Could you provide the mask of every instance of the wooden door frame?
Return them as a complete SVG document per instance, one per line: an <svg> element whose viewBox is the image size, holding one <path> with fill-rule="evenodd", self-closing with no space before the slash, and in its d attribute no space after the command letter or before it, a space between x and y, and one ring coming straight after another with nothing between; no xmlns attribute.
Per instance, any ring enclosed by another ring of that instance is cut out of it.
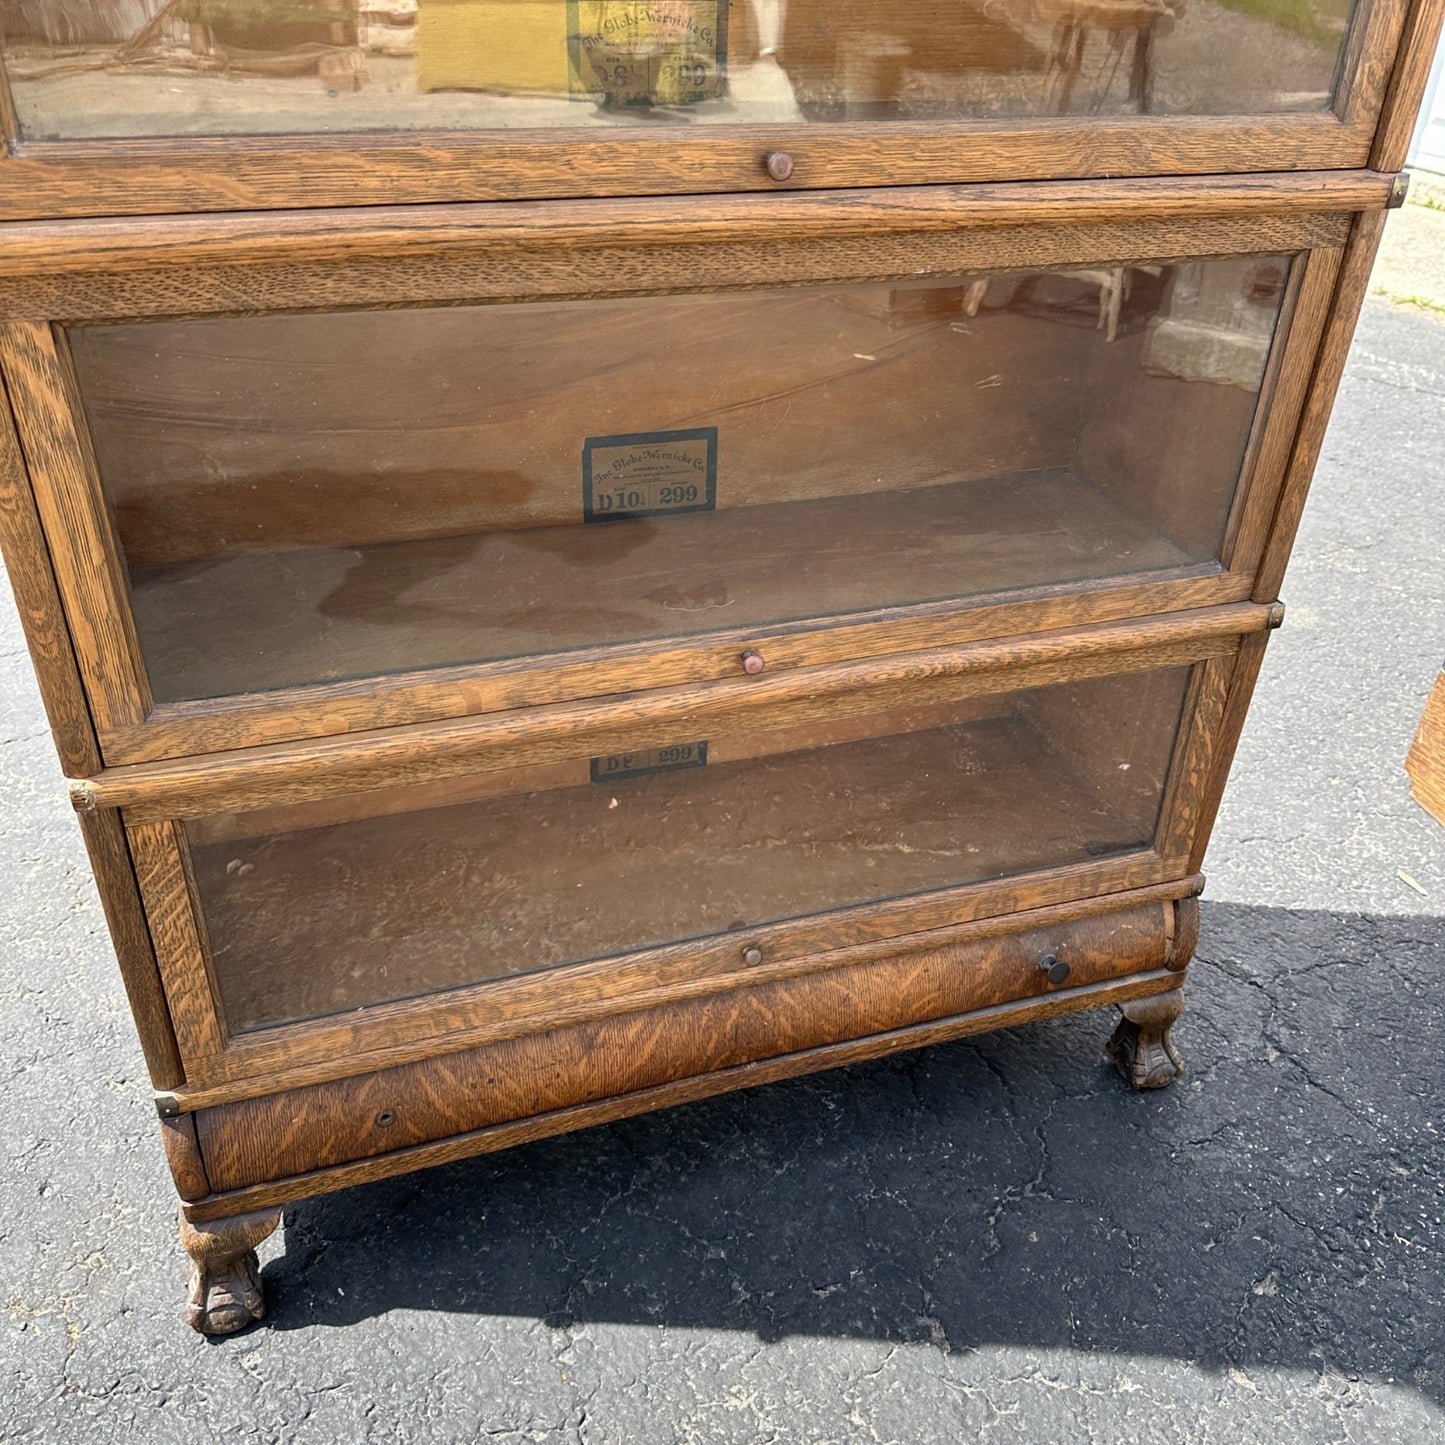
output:
<svg viewBox="0 0 1445 1445"><path fill-rule="evenodd" d="M1394 65L1402 34L1415 50L1428 46L1440 23L1442 0L1364 0L1368 7L1347 42L1332 107L1319 113L1188 117L1069 117L997 122L679 126L599 139L567 129L465 134L449 132L35 142L22 139L8 87L0 98L7 153L0 161L0 220L494 200L688 194L1014 180L1342 169L1387 164L1379 157L1395 155L1397 118L1418 103L1425 78L1416 76L1410 48ZM796 158L785 188L767 174L763 158L781 147Z"/></svg>
<svg viewBox="0 0 1445 1445"><path fill-rule="evenodd" d="M481 714L642 688L734 677L742 650L766 643L774 667L803 667L1170 610L1228 604L1248 596L1277 506L1303 400L1353 215L1389 204L1392 178L1373 172L1317 175L906 189L772 198L711 198L706 215L675 197L639 207L598 201L527 206L448 206L409 211L23 225L0 232L0 357L106 763L116 765ZM1220 564L920 605L833 619L625 644L233 698L153 704L129 610L118 540L101 489L64 334L70 324L405 303L483 303L527 298L768 287L1040 267L1062 267L1245 254L1297 255Z"/></svg>
<svg viewBox="0 0 1445 1445"><path fill-rule="evenodd" d="M210 1100L234 1091L270 1091L282 1073L311 1081L506 1037L795 973L833 951L994 917L1183 879L1201 816L1228 692L1241 646L1275 626L1279 609L1242 603L1179 617L1158 617L1009 644L985 643L961 650L950 673L931 655L908 681L878 677L875 667L819 669L817 698L746 698L735 692L703 727L774 728L874 707L880 692L909 706L942 697L996 696L1079 680L1189 666L1193 673L1181 713L1152 847L1133 852L879 903L864 904L747 930L744 941L764 950L766 965L744 966L737 933L499 979L425 998L379 1004L354 1013L232 1035L226 1025L181 819L315 799L588 753L606 733L590 730L574 709L532 709L483 753L453 735L441 743L425 729L399 729L372 742L344 741L319 757L315 745L108 771L88 797L87 811L122 810L190 1090ZM649 746L700 727L695 706L663 693L640 700L653 719L643 723L628 703L593 704L594 723L605 728L610 713L626 713L625 735Z"/></svg>

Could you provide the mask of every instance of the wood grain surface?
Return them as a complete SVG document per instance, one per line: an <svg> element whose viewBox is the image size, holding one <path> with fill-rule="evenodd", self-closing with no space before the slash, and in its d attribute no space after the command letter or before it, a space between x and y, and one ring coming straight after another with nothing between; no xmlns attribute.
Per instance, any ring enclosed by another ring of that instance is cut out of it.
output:
<svg viewBox="0 0 1445 1445"><path fill-rule="evenodd" d="M149 824L127 824L127 835L141 896L146 911L156 964L163 982L171 1023L188 1077L190 1061L218 1054L225 1047L226 1035L209 966L209 951L202 917L196 905L189 855L177 823L163 821Z"/></svg>
<svg viewBox="0 0 1445 1445"><path fill-rule="evenodd" d="M755 1061L842 1042L1051 992L1038 960L1050 954L1070 963L1069 988L1160 969L1170 954L1164 904L937 949L914 939L892 959L612 1019L582 1028L524 1039L264 1099L202 1111L195 1117L208 1178L216 1191L236 1189L499 1124L639 1091Z"/></svg>
<svg viewBox="0 0 1445 1445"><path fill-rule="evenodd" d="M1179 989L1180 975L1166 968L1030 1000L996 1005L965 1015L905 1026L879 1035L790 1054L543 1115L513 1124L493 1126L441 1141L279 1181L213 1195L206 1200L181 1206L185 1217L199 1221L225 1218L249 1209L277 1206L652 1111L986 1032L1035 1022L1086 1009L1099 1009Z"/></svg>
<svg viewBox="0 0 1445 1445"><path fill-rule="evenodd" d="M0 361L38 512L43 524L72 642L86 682L90 712L102 737L108 728L138 723L150 706L144 668L129 608L117 541L99 491L94 460L64 339L45 323L0 324Z"/></svg>
<svg viewBox="0 0 1445 1445"><path fill-rule="evenodd" d="M200 1200L212 1192L200 1152L194 1115L183 1114L175 1117L161 1117L160 1124L162 1142L179 1198L186 1201Z"/></svg>
<svg viewBox="0 0 1445 1445"><path fill-rule="evenodd" d="M732 727L789 726L874 711L880 688L899 707L1036 687L1077 678L1189 663L1234 652L1239 635L1271 625L1268 607L1234 606L1025 638L908 653L891 658L798 669L680 688L658 688L638 694L303 743L280 744L208 757L108 768L76 790L78 807L125 807L131 822L267 807L410 782L427 782L497 769L568 761L576 756L684 742Z"/></svg>
<svg viewBox="0 0 1445 1445"><path fill-rule="evenodd" d="M1406 761L1413 796L1440 824L1445 825L1445 674L1435 685Z"/></svg>
<svg viewBox="0 0 1445 1445"><path fill-rule="evenodd" d="M78 819L130 1007L153 1086L162 1090L178 1088L185 1080L169 1002L166 996L126 834L117 811L107 810L83 815Z"/></svg>
<svg viewBox="0 0 1445 1445"><path fill-rule="evenodd" d="M718 242L710 245L520 242L482 254L464 246L444 255L347 257L344 251L318 258L263 263L207 262L179 270L87 272L55 277L41 268L15 280L0 279L0 318L61 318L69 322L128 319L145 316L206 316L271 311L644 295L890 280L997 270L1004 261L1021 269L1153 263L1229 254L1279 254L1344 244L1350 212L1326 210L1296 214L1253 214L1178 220L1121 219L1076 225L1000 224L997 228L876 231L857 236L831 233L825 220L809 237Z"/></svg>
<svg viewBox="0 0 1445 1445"><path fill-rule="evenodd" d="M1116 909L1118 894L1175 899L1198 885L1180 878L1178 865L1141 852L834 912L748 930L746 937L764 953L761 964L747 964L736 936L730 934L536 974L517 975L469 987L229 1038L220 1050L187 1056L187 1083L171 1095L177 1108L191 1109L351 1075L363 1068L389 1067L470 1046L542 1032L732 989L743 974L757 983L798 976L888 953L894 939L914 933L976 927L998 932L998 922L1018 912L1067 908L1071 917Z"/></svg>
<svg viewBox="0 0 1445 1445"><path fill-rule="evenodd" d="M0 547L61 766L67 777L85 777L97 771L101 756L46 541L16 434L7 397L0 411Z"/></svg>
<svg viewBox="0 0 1445 1445"><path fill-rule="evenodd" d="M821 124L798 129L664 127L646 134L579 145L571 134L531 132L499 138L442 134L267 138L240 145L234 140L22 143L3 161L0 220L343 206L608 196L778 191L763 162L782 134L798 161L789 188L812 188L1149 176L1207 176L1229 172L1336 170L1367 165L1376 124L1373 113L1344 121L1329 113L1271 117L1127 117L933 125L875 122L861 128Z"/></svg>
<svg viewBox="0 0 1445 1445"><path fill-rule="evenodd" d="M1159 814L1154 844L1160 855L1183 866L1190 857L1196 838L1201 834L1220 737L1236 666L1237 655L1214 659L1194 669L1183 709L1188 724L1180 729Z"/></svg>
<svg viewBox="0 0 1445 1445"><path fill-rule="evenodd" d="M1397 50L1381 45L1373 54L1380 58L1374 63L1388 69L1389 83L1379 115L1378 127L1370 153L1370 163L1396 172L1405 164L1415 125L1445 21L1445 0L1413 0Z"/></svg>
<svg viewBox="0 0 1445 1445"><path fill-rule="evenodd" d="M134 219L15 223L0 234L0 278L109 274L210 266L413 258L537 247L571 250L606 247L680 247L683 252L751 241L786 243L827 235L837 240L1033 226L1052 227L1341 213L1385 208L1389 199L1393 175L1363 169L1346 171L984 184L967 186L900 185L765 197L720 194L703 199L654 196L645 204L613 198L545 203L480 203Z"/></svg>
<svg viewBox="0 0 1445 1445"><path fill-rule="evenodd" d="M1215 563L1156 573L1148 580L1103 578L894 609L827 624L789 624L698 633L681 640L612 645L575 653L372 677L284 692L157 706L142 724L107 734L106 757L114 766L199 755L316 737L333 737L637 690L739 678L743 651L760 650L773 672L815 666L1231 604L1246 599L1253 578L1223 573Z"/></svg>

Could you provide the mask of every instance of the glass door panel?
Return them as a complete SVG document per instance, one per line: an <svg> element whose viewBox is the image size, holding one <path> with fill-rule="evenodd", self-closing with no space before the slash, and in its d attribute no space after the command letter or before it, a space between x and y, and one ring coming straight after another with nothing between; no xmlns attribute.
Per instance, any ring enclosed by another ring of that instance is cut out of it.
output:
<svg viewBox="0 0 1445 1445"><path fill-rule="evenodd" d="M1228 521L1290 266L1284 257L1253 258L692 296L156 322L71 328L70 342L102 479L128 569L135 619L155 699L168 703L731 630L1102 579L1147 577L1215 564Z"/></svg>
<svg viewBox="0 0 1445 1445"><path fill-rule="evenodd" d="M1190 669L1176 668L1087 680L1003 696L888 712L793 730L678 740L669 746L416 788L185 824L216 977L229 1029L239 1032L869 903L1151 848Z"/></svg>
<svg viewBox="0 0 1445 1445"><path fill-rule="evenodd" d="M3 56L24 140L567 128L642 131L659 123L791 123L888 120L924 123L1076 115L1250 115L1327 111L1357 7L1348 0L1025 0L997 5L975 0L510 0L19 0L7 7Z"/></svg>

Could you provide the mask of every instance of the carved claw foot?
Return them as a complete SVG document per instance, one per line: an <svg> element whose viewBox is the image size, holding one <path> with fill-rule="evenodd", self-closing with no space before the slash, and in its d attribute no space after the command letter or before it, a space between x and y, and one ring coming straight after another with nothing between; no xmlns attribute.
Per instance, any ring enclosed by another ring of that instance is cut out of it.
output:
<svg viewBox="0 0 1445 1445"><path fill-rule="evenodd" d="M1183 999L1182 990L1176 990L1131 1001L1119 1006L1123 1016L1107 1046L1120 1074L1137 1090L1166 1087L1184 1073L1184 1061L1170 1040L1170 1030L1181 1014Z"/></svg>
<svg viewBox="0 0 1445 1445"><path fill-rule="evenodd" d="M182 1216L180 1222L181 1243L191 1257L185 1318L194 1330L207 1335L232 1334L263 1318L265 1311L256 1247L274 1232L282 1220L280 1208L193 1225Z"/></svg>

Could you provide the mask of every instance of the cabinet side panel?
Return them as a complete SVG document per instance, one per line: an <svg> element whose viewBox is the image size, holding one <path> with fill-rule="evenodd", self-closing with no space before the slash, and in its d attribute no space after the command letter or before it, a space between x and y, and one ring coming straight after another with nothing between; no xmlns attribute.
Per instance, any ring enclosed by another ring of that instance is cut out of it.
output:
<svg viewBox="0 0 1445 1445"><path fill-rule="evenodd" d="M1161 811L1155 847L1162 857L1173 860L1186 860L1197 837L1206 837L1218 799L1210 793L1215 758L1225 720L1230 683L1238 666L1238 654L1230 657L1214 659L1196 669L1194 689L1185 711L1186 722L1171 767L1169 784Z"/></svg>
<svg viewBox="0 0 1445 1445"><path fill-rule="evenodd" d="M47 547L8 407L0 407L0 543L62 768L68 777L85 777L100 771L101 759ZM79 821L151 1081L158 1089L174 1089L185 1081L123 830L114 811L81 815Z"/></svg>
<svg viewBox="0 0 1445 1445"><path fill-rule="evenodd" d="M102 737L111 726L139 723L148 710L150 700L138 643L133 630L118 545L104 507L68 355L52 326L23 321L0 327L0 357L40 516L54 551L55 578L66 612L97 728Z"/></svg>
<svg viewBox="0 0 1445 1445"><path fill-rule="evenodd" d="M1355 6L1356 16L1342 54L1334 106L1335 115L1353 132L1361 129L1368 135L1377 125L1394 74L1401 38L1406 32L1411 10L1420 0L1361 0Z"/></svg>
<svg viewBox="0 0 1445 1445"><path fill-rule="evenodd" d="M1445 0L1417 0L1406 22L1370 159L1370 166L1387 171L1396 171L1405 164L1417 117L1445 19Z"/></svg>
<svg viewBox="0 0 1445 1445"><path fill-rule="evenodd" d="M98 771L102 762L42 528L8 405L0 406L0 547L21 618L39 687L64 773L71 777L86 777Z"/></svg>
<svg viewBox="0 0 1445 1445"><path fill-rule="evenodd" d="M118 812L108 811L78 815L131 1009L153 1086L164 1091L182 1086L185 1077L135 875L133 862Z"/></svg>
<svg viewBox="0 0 1445 1445"><path fill-rule="evenodd" d="M126 831L159 969L182 1054L187 1061L208 1058L220 1052L226 1041L217 1010L215 992L208 968L208 952L196 908L186 855L186 846L177 825L167 822L138 824L126 819Z"/></svg>
<svg viewBox="0 0 1445 1445"><path fill-rule="evenodd" d="M1190 868L1198 868L1204 857L1271 633L1266 632L1244 638L1229 683L1229 687L1210 760L1208 777L1198 796L1198 811L1192 831L1193 840L1189 864Z"/></svg>
<svg viewBox="0 0 1445 1445"><path fill-rule="evenodd" d="M1386 218L1387 212L1367 212L1355 216L1330 315L1313 373L1285 482L1256 578L1253 596L1257 601L1270 602L1277 600L1352 341Z"/></svg>

